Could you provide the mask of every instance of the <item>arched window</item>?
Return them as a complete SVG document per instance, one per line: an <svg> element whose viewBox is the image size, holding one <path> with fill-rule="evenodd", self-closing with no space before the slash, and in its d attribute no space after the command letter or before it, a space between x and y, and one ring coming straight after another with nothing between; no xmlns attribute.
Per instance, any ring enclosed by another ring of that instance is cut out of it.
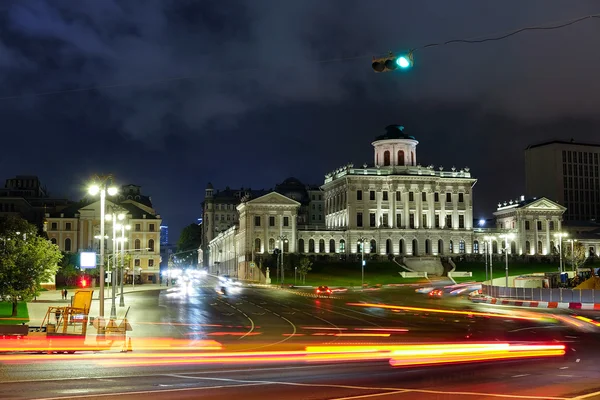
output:
<svg viewBox="0 0 600 400"><path fill-rule="evenodd" d="M376 165L379 165L379 153L377 153L376 156Z"/></svg>
<svg viewBox="0 0 600 400"><path fill-rule="evenodd" d="M453 252L453 242L451 239L449 242L449 251L451 255Z"/></svg>
<svg viewBox="0 0 600 400"><path fill-rule="evenodd" d="M51 238L51 243L55 245L57 244L57 242L56 238Z"/></svg>
<svg viewBox="0 0 600 400"><path fill-rule="evenodd" d="M442 239L439 239L438 242L438 253L441 255L445 254L444 253L444 243Z"/></svg>
<svg viewBox="0 0 600 400"><path fill-rule="evenodd" d="M270 238L269 241L269 252L273 252L275 248L275 240L274 238Z"/></svg>
<svg viewBox="0 0 600 400"><path fill-rule="evenodd" d="M403 150L399 150L398 153L398 165L400 166L404 166L405 164L405 159L404 152Z"/></svg>
<svg viewBox="0 0 600 400"><path fill-rule="evenodd" d="M392 243L391 239L387 239L386 242L386 254L392 254Z"/></svg>
<svg viewBox="0 0 600 400"><path fill-rule="evenodd" d="M332 238L329 242L329 252L331 253L335 253L335 240L333 239Z"/></svg>
<svg viewBox="0 0 600 400"><path fill-rule="evenodd" d="M257 252L261 252L261 240L260 238L256 238L254 242L254 251Z"/></svg>
<svg viewBox="0 0 600 400"><path fill-rule="evenodd" d="M285 253L289 253L289 240L285 240L283 246L283 250Z"/></svg>
<svg viewBox="0 0 600 400"><path fill-rule="evenodd" d="M492 253L494 254L498 254L498 242L494 240L492 243Z"/></svg>
<svg viewBox="0 0 600 400"><path fill-rule="evenodd" d="M540 241L538 241L537 248L537 254L542 254L543 250L542 242Z"/></svg>
<svg viewBox="0 0 600 400"><path fill-rule="evenodd" d="M550 241L550 249L549 253L554 255L555 254L559 251L558 250L555 246L555 245L554 241Z"/></svg>
<svg viewBox="0 0 600 400"><path fill-rule="evenodd" d="M399 244L399 254L404 254L405 252L405 243L404 239L400 239Z"/></svg>
<svg viewBox="0 0 600 400"><path fill-rule="evenodd" d="M305 244L304 239L299 239L298 242L298 252L300 253L304 253L305 251Z"/></svg>
<svg viewBox="0 0 600 400"><path fill-rule="evenodd" d="M478 254L479 252L479 244L477 240L476 239L473 243L473 253Z"/></svg>
<svg viewBox="0 0 600 400"><path fill-rule="evenodd" d="M339 245L339 252L341 253L345 253L345 240L343 239L341 239Z"/></svg>
<svg viewBox="0 0 600 400"><path fill-rule="evenodd" d="M362 241L358 241L360 242L357 242L357 253L360 254L361 254L363 250L362 249L363 242Z"/></svg>
<svg viewBox="0 0 600 400"><path fill-rule="evenodd" d="M309 239L309 253L314 253L315 251L315 242L313 238Z"/></svg>
<svg viewBox="0 0 600 400"><path fill-rule="evenodd" d="M415 166L413 165L415 165L415 161L414 152L411 152L411 165Z"/></svg>
<svg viewBox="0 0 600 400"><path fill-rule="evenodd" d="M532 254L531 253L531 245L530 241L526 241L525 244L525 253L528 255Z"/></svg>
<svg viewBox="0 0 600 400"><path fill-rule="evenodd" d="M134 249L136 250L140 250L141 248L141 243L140 239L135 239L134 244Z"/></svg>
<svg viewBox="0 0 600 400"><path fill-rule="evenodd" d="M71 240L70 238L66 238L64 242L64 251L69 252L71 251Z"/></svg>
<svg viewBox="0 0 600 400"><path fill-rule="evenodd" d="M390 151L385 151L384 154L384 166L389 166L390 164Z"/></svg>
<svg viewBox="0 0 600 400"><path fill-rule="evenodd" d="M370 253L377 253L377 247L376 242L373 238L370 242Z"/></svg>
<svg viewBox="0 0 600 400"><path fill-rule="evenodd" d="M412 243L413 255L415 255L415 256L419 254L418 243L417 239L413 239Z"/></svg>
<svg viewBox="0 0 600 400"><path fill-rule="evenodd" d="M459 243L459 252L460 254L464 254L465 252L465 244L464 240L460 240Z"/></svg>
<svg viewBox="0 0 600 400"><path fill-rule="evenodd" d="M425 254L429 255L430 253L431 255L431 243L430 239L426 239L425 246Z"/></svg>
<svg viewBox="0 0 600 400"><path fill-rule="evenodd" d="M324 239L320 239L319 242L319 253L325 253L325 243Z"/></svg>
<svg viewBox="0 0 600 400"><path fill-rule="evenodd" d="M154 245L155 243L153 239L149 239L148 242L148 250L151 252L155 251L154 250Z"/></svg>
<svg viewBox="0 0 600 400"><path fill-rule="evenodd" d="M511 243L511 247L510 248L511 254L515 254L517 253L516 248L516 244L513 240Z"/></svg>

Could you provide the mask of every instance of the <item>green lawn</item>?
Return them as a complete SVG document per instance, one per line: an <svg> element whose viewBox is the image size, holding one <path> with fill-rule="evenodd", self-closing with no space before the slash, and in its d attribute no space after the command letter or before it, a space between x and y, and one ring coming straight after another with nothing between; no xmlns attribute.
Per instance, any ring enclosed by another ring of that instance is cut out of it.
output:
<svg viewBox="0 0 600 400"><path fill-rule="evenodd" d="M19 302L17 308L17 317L11 317L12 311L12 303L8 302L0 302L0 324L7 325L13 325L25 323L29 322L29 316L28 312L27 303L23 302Z"/></svg>
<svg viewBox="0 0 600 400"><path fill-rule="evenodd" d="M330 263L316 263L312 266L312 270L307 275L304 285L317 286L321 285L334 286L341 286L345 287L354 286L360 287L361 283L361 269L360 262L350 263L346 262ZM390 284L413 283L426 282L426 280L419 278L402 278L398 273L404 270L392 262L372 262L368 261L364 270L364 282L370 286L381 284ZM294 274L287 272L286 283L294 283ZM297 285L303 285L298 276Z"/></svg>
<svg viewBox="0 0 600 400"><path fill-rule="evenodd" d="M543 263L535 263L513 262L512 263L509 258L509 264L508 268L510 276L544 272L558 272L558 265ZM475 281L485 281L485 262L456 262L456 271L465 271L474 273L472 278L454 278L456 282ZM493 278L505 277L505 260L499 261L495 260L492 266Z"/></svg>

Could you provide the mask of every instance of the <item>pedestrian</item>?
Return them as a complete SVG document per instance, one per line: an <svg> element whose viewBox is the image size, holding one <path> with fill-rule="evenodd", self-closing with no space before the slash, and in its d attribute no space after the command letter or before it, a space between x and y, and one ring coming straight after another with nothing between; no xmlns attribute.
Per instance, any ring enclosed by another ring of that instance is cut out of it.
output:
<svg viewBox="0 0 600 400"><path fill-rule="evenodd" d="M64 290L61 290L61 299L65 300L64 299L65 297L64 296Z"/></svg>
<svg viewBox="0 0 600 400"><path fill-rule="evenodd" d="M64 289L64 299L67 300L68 298L68 293L67 289Z"/></svg>

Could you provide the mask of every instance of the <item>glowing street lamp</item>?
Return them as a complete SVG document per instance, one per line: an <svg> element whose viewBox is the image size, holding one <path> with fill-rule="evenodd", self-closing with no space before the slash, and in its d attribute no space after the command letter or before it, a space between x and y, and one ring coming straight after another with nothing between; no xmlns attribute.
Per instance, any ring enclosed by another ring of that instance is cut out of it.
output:
<svg viewBox="0 0 600 400"><path fill-rule="evenodd" d="M367 240L368 239L364 237L360 237L357 242L361 247L361 290L365 289L364 288L364 269L365 265L364 254L364 247Z"/></svg>
<svg viewBox="0 0 600 400"><path fill-rule="evenodd" d="M509 239L513 240L512 239L516 236L514 234L510 233L506 234L500 235L500 238L504 239L505 243L505 264L506 284L507 289L509 285L509 276L508 261Z"/></svg>
<svg viewBox="0 0 600 400"><path fill-rule="evenodd" d="M284 283L284 249L285 245L288 241L288 239L286 235L281 235L278 237L278 241L281 245L281 283L282 287Z"/></svg>
<svg viewBox="0 0 600 400"><path fill-rule="evenodd" d="M562 239L566 237L568 237L568 233L564 232L559 232L554 234L555 238L559 238L559 265L560 271L562 274L563 270L563 266L562 247Z"/></svg>
<svg viewBox="0 0 600 400"><path fill-rule="evenodd" d="M493 285L493 272L492 263L493 259L492 252L492 241L496 239L494 236L484 236L484 245L486 252L485 251L486 265L486 279L487 281L488 261L488 254L489 256L489 267L490 275L489 273L490 279L490 284Z"/></svg>
<svg viewBox="0 0 600 400"><path fill-rule="evenodd" d="M104 259L105 220L106 204L106 194L113 196L118 193L118 188L108 185L109 180L112 184L113 179L113 175L103 175L94 177L95 183L88 188L88 193L93 196L100 194L100 233L99 237L100 243L100 257L99 261L100 265L100 270L99 307L99 317L104 318L104 283L105 278Z"/></svg>

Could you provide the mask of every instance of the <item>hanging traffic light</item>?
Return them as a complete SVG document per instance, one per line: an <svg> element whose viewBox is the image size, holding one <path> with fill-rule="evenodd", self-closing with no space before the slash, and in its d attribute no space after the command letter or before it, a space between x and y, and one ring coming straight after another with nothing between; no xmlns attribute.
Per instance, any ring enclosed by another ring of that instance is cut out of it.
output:
<svg viewBox="0 0 600 400"><path fill-rule="evenodd" d="M399 68L402 69L406 69L412 67L414 63L412 52L396 56L390 52L388 56L381 58L373 57L372 63L372 67L374 71L378 73L383 72L387 72L394 71Z"/></svg>

